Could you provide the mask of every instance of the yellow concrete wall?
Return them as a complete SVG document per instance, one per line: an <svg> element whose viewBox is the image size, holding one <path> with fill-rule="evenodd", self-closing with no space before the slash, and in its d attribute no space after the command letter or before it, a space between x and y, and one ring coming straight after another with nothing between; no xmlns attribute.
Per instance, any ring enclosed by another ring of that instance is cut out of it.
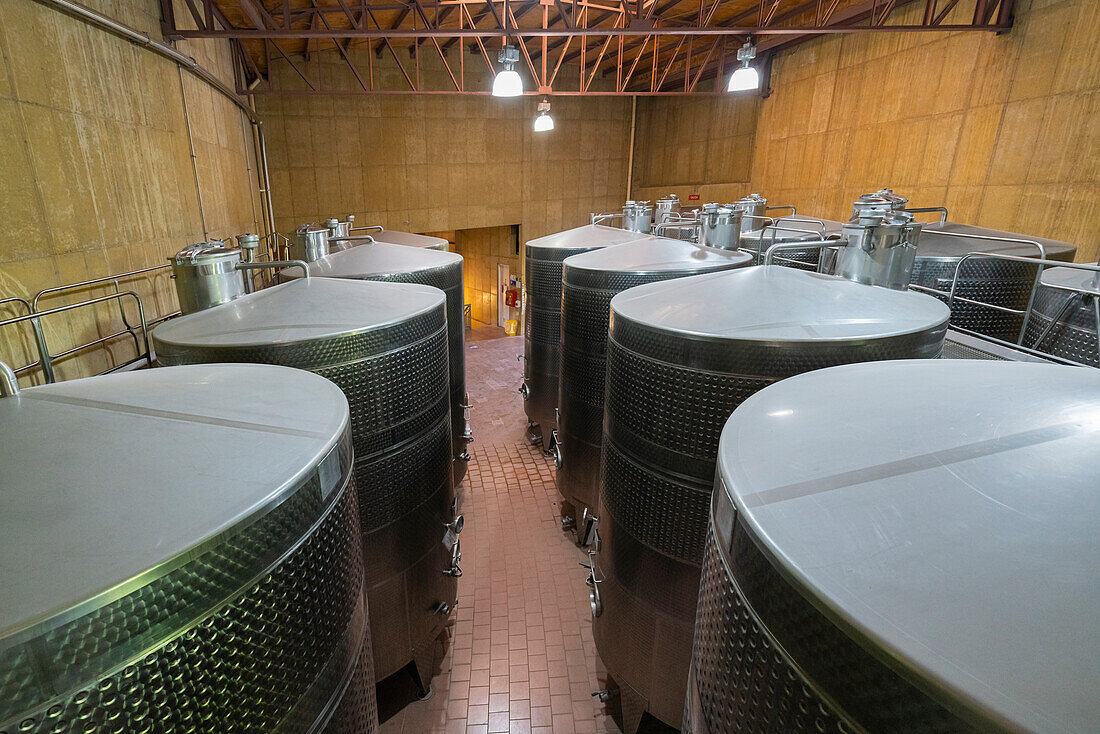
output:
<svg viewBox="0 0 1100 734"><path fill-rule="evenodd" d="M947 205L953 220L1074 242L1079 248L1078 260L1095 261L1100 254L1100 67L1100 7L1095 0L1017 0L1015 28L1008 34L855 34L812 41L780 54L773 65L772 95L761 103L753 143L751 183L724 186L723 170L743 172L747 131L737 125L712 123L704 148L719 158L700 157L698 109L719 121L724 103L712 100L641 101L639 119L654 120L639 141L638 157L649 148L658 152L653 161L635 164L636 197L652 198L668 189L682 194L685 177L715 199L729 199L756 189L775 203L794 203L801 212L836 219L846 218L853 198L886 185L909 197L915 206ZM677 152L681 160L670 167L660 145L676 138L692 153ZM898 17L923 12L921 3L898 10Z"/></svg>
<svg viewBox="0 0 1100 734"><path fill-rule="evenodd" d="M929 34L855 35L812 42L780 56L774 65L773 95L763 102L757 133L752 185L774 198L796 203L801 211L836 219L850 211L849 202L861 193L889 185L918 206L947 205L952 220L1070 241L1079 246L1078 259L1095 261L1100 253L1100 30L1100 8L1094 0L1017 0L1015 26L1009 34ZM918 3L899 12L911 16L922 11Z"/></svg>
<svg viewBox="0 0 1100 734"><path fill-rule="evenodd" d="M639 200L654 200L670 193L677 193L686 207L689 194L699 194L701 203L708 201L730 201L744 196L750 183L756 121L759 110L759 98L755 96L724 96L685 98L640 98L637 111L636 142L632 196Z"/></svg>
<svg viewBox="0 0 1100 734"><path fill-rule="evenodd" d="M503 264L509 266L510 274L522 277L521 264L522 242L517 253L515 230L510 226L457 230L454 234L455 251L464 257L465 298L471 307L472 327L493 326L497 325L497 312L500 295L497 288L498 265ZM518 319L519 309L513 309L509 317Z"/></svg>
<svg viewBox="0 0 1100 734"><path fill-rule="evenodd" d="M388 96L337 96L257 95L257 106L267 131L277 229L287 233L302 223L355 213L358 222L415 232L520 225L523 240L584 224L593 210L619 209L625 196L631 101L627 98L555 97L551 101L556 130L537 134L531 129L538 99L529 97L510 99L446 95ZM324 51L299 64L308 77L346 88L358 86L344 62L334 51ZM370 61L381 88L399 88L403 82L388 53ZM445 89L451 82L430 54L421 51L421 80L430 88ZM489 89L492 84L480 56L466 56L466 82L469 89ZM305 82L280 59L272 68L272 79L283 88L304 88ZM368 70L367 50L355 46L350 54L363 76ZM457 65L458 49L454 48L448 62Z"/></svg>
<svg viewBox="0 0 1100 734"><path fill-rule="evenodd" d="M0 155L4 172L0 179L0 218L6 230L0 241L0 298L32 296L43 288L164 263L169 254L203 237L177 65L114 36L30 0L0 1ZM204 83L185 73L183 83L190 115L208 231L212 237L259 230L251 132L243 113ZM57 352L119 328L111 308L104 306L44 320L52 351ZM100 0L89 5L160 40L160 8L156 0ZM133 346L119 342L58 364L59 379L92 374L134 356ZM179 308L167 273L123 284L139 292L149 319ZM232 70L228 44L220 40L178 44L180 49L232 84ZM0 359L19 365L32 360L28 329L16 326L0 328ZM41 305L61 305L71 300L59 297ZM0 309L0 318L16 313ZM187 13L180 2L179 17Z"/></svg>

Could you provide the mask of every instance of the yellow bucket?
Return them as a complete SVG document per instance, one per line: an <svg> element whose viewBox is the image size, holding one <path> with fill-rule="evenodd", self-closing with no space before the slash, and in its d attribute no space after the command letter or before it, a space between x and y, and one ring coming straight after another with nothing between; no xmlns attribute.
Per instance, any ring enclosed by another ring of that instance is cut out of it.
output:
<svg viewBox="0 0 1100 734"><path fill-rule="evenodd" d="M518 332L518 320L513 319L505 320L505 331L508 336L516 336Z"/></svg>

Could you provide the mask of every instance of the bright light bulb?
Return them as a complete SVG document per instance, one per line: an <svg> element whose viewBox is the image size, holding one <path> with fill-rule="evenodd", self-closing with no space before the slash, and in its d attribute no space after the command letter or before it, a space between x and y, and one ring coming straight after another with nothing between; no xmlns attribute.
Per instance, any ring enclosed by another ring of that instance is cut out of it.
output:
<svg viewBox="0 0 1100 734"><path fill-rule="evenodd" d="M760 84L759 72L753 67L747 65L735 70L731 76L727 87L727 91L732 92L754 90L759 88Z"/></svg>
<svg viewBox="0 0 1100 734"><path fill-rule="evenodd" d="M540 132L553 130L555 126L553 118L547 113L543 113L535 118L533 128L535 132Z"/></svg>
<svg viewBox="0 0 1100 734"><path fill-rule="evenodd" d="M511 97L520 96L523 92L523 83L519 73L512 69L506 69L499 72L495 77L492 88L492 95L499 97Z"/></svg>

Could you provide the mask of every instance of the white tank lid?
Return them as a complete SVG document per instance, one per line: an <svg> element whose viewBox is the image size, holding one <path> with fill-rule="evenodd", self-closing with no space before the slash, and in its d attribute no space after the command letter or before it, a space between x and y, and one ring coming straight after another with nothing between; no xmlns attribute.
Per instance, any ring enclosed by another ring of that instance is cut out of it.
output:
<svg viewBox="0 0 1100 734"><path fill-rule="evenodd" d="M459 254L424 248L416 248L384 242L376 241L332 253L308 264L310 275L337 278L368 278L397 273L406 273L461 264L464 260ZM288 278L301 278L301 268L293 267L280 271L282 276Z"/></svg>
<svg viewBox="0 0 1100 734"><path fill-rule="evenodd" d="M267 288L220 305L164 322L153 329L153 338L158 345L197 347L239 347L293 343L328 338L381 328L399 323L444 304L445 294L439 289L425 285L325 278L310 278L297 280Z"/></svg>
<svg viewBox="0 0 1100 734"><path fill-rule="evenodd" d="M917 258L958 258L972 252L988 252L1028 257L1039 257L1039 250L1034 245L985 240L966 237L952 237L949 233L957 233L1033 241L1042 244L1047 257L1055 256L1070 261L1077 247L1070 243L948 221L942 223L937 221L923 225L918 244ZM966 270L971 267L981 267L983 259L979 259L972 265L964 265L961 277L966 277ZM985 263L993 263L1000 265L1001 261L984 259Z"/></svg>
<svg viewBox="0 0 1100 734"><path fill-rule="evenodd" d="M349 411L345 397L333 383L305 371L266 365L205 365L142 370L26 388L16 397L0 398L0 425L4 426L0 458L0 640L77 605L89 602L120 584L172 560L241 523L300 482L336 446L348 425Z"/></svg>
<svg viewBox="0 0 1100 734"><path fill-rule="evenodd" d="M636 241L645 236L634 231L600 225L589 224L531 240L526 243L527 247L550 248L596 248Z"/></svg>
<svg viewBox="0 0 1100 734"><path fill-rule="evenodd" d="M565 259L564 265L567 269L606 272L652 273L694 270L704 271L719 268L732 268L744 266L751 261L752 256L745 252L707 247L675 239L657 236L645 236L640 239L621 245L578 254Z"/></svg>
<svg viewBox="0 0 1100 734"><path fill-rule="evenodd" d="M401 231L385 229L376 233L367 233L374 237L375 241L406 246L435 249L446 249L449 244L448 240L438 237L418 234Z"/></svg>
<svg viewBox="0 0 1100 734"><path fill-rule="evenodd" d="M923 332L946 325L951 313L947 306L933 297L910 291L901 291L864 285L836 277L778 266L760 266L642 285L616 295L610 303L614 316L655 328L695 335L703 339L799 342L880 338Z"/></svg>
<svg viewBox="0 0 1100 734"><path fill-rule="evenodd" d="M1085 368L992 361L917 360L847 365L794 376L758 392L742 404L725 425L719 449L719 473L740 514L788 581L850 635L866 639L891 666L988 722L981 730L1092 732L1100 730L1100 627L1097 620L1100 596L1100 371Z"/></svg>

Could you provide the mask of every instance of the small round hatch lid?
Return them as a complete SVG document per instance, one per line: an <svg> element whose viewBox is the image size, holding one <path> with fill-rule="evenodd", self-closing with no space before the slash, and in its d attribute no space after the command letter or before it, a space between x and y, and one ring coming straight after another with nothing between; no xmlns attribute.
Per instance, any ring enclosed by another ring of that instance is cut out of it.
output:
<svg viewBox="0 0 1100 734"><path fill-rule="evenodd" d="M650 327L706 339L763 342L813 342L887 337L922 332L945 326L951 314L947 306L933 297L910 291L901 291L865 285L836 277L777 266L759 266L641 285L617 295L611 301L613 316Z"/></svg>
<svg viewBox="0 0 1100 734"><path fill-rule="evenodd" d="M0 424L7 429L0 444L0 601L0 640L79 605L92 604L103 594L249 521L298 485L337 445L348 426L348 403L338 388L327 380L304 371L267 365L205 365L140 370L23 389L17 397L0 398Z"/></svg>
<svg viewBox="0 0 1100 734"><path fill-rule="evenodd" d="M998 361L914 360L841 366L794 376L754 394L735 411L723 430L719 452L719 474L742 519L779 572L835 624L924 691L979 720L981 731L1095 732L1100 724L1100 641L1095 613L1100 606L1100 491L1100 373L1095 369Z"/></svg>
<svg viewBox="0 0 1100 734"><path fill-rule="evenodd" d="M574 255L563 261L566 270L577 270L611 272L652 273L699 270L703 271L716 268L740 267L749 263L753 257L745 252L706 247L670 238L654 236L646 236L633 242Z"/></svg>
<svg viewBox="0 0 1100 734"><path fill-rule="evenodd" d="M218 306L164 322L154 329L153 338L158 345L201 347L239 347L295 343L328 338L390 326L443 305L445 298L443 291L426 285L312 277L292 281L255 292Z"/></svg>
<svg viewBox="0 0 1100 734"><path fill-rule="evenodd" d="M229 259L240 259L241 253L240 249L219 240L191 244L181 249L168 260L177 264L190 265Z"/></svg>

